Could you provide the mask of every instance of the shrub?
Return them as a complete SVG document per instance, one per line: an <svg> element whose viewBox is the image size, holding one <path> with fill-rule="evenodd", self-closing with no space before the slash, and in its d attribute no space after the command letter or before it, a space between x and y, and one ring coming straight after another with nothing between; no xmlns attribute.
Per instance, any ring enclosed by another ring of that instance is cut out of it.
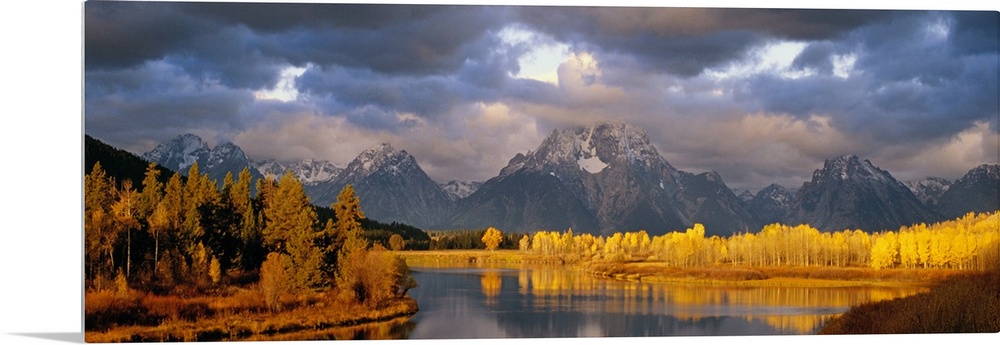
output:
<svg viewBox="0 0 1000 345"><path fill-rule="evenodd" d="M282 296L288 292L289 284L287 273L285 267L286 256L282 254L273 252L268 254L260 270L260 278L259 287L263 296L266 304L272 311L276 311L280 309Z"/></svg>
<svg viewBox="0 0 1000 345"><path fill-rule="evenodd" d="M415 281L409 275L409 269L400 258L379 245L375 245L371 250L361 250L353 252L344 264L349 266L343 272L338 283L343 298L372 307L380 306L387 300L405 293L409 289L416 286Z"/></svg>

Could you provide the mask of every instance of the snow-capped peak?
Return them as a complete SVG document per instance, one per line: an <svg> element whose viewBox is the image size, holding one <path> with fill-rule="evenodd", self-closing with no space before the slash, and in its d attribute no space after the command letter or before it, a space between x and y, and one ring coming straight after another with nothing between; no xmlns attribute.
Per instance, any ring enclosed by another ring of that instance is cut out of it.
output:
<svg viewBox="0 0 1000 345"><path fill-rule="evenodd" d="M389 143L381 143L370 148L359 154L344 170L345 175L340 177L348 180L359 178L373 174L377 172L384 172L395 175L400 174L406 174L408 171L419 170L419 166L414 158L404 150L402 151L396 151Z"/></svg>
<svg viewBox="0 0 1000 345"><path fill-rule="evenodd" d="M224 142L209 151L207 164L212 166L224 163L226 161L235 159L241 161L250 161L240 147L231 142Z"/></svg>
<svg viewBox="0 0 1000 345"><path fill-rule="evenodd" d="M190 166L204 157L209 153L208 145L201 138L196 135L188 133L180 135L170 140L160 143L152 150L142 155L143 158L172 170L186 173Z"/></svg>
<svg viewBox="0 0 1000 345"><path fill-rule="evenodd" d="M456 200L465 198L472 194L482 186L484 182L476 181L466 181L452 180L445 183L438 184L445 192L451 200Z"/></svg>
<svg viewBox="0 0 1000 345"><path fill-rule="evenodd" d="M343 168L325 160L304 159L300 161L284 164L270 159L254 163L254 167L263 174L275 178L279 178L290 170L303 184L313 184L333 180L339 175Z"/></svg>
<svg viewBox="0 0 1000 345"><path fill-rule="evenodd" d="M888 175L888 173L876 167L867 159L862 161L857 155L845 155L836 158L827 160L824 164L823 169L817 170L814 174L814 178L831 178L837 180L844 181L854 179L860 179L875 180L880 182L895 183Z"/></svg>
<svg viewBox="0 0 1000 345"><path fill-rule="evenodd" d="M332 180L339 175L343 168L325 160L304 159L304 160L291 164L289 167L302 183L309 184Z"/></svg>
<svg viewBox="0 0 1000 345"><path fill-rule="evenodd" d="M354 162L360 163L360 170L366 172L370 172L397 153L393 147L388 143L381 143L364 151L358 155ZM353 161L351 165L355 165Z"/></svg>
<svg viewBox="0 0 1000 345"><path fill-rule="evenodd" d="M649 141L647 134L643 128L618 122L607 122L588 127L579 127L553 131L536 150L525 155L519 155L512 159L501 175L508 174L525 167L539 171L562 170L574 168L590 174L597 174L612 165L631 164L639 164L648 167L666 165L670 171L674 171L659 154Z"/></svg>
<svg viewBox="0 0 1000 345"><path fill-rule="evenodd" d="M268 159L266 160L253 162L253 166L262 174L266 177L277 179L283 175L287 169L284 165L272 159Z"/></svg>

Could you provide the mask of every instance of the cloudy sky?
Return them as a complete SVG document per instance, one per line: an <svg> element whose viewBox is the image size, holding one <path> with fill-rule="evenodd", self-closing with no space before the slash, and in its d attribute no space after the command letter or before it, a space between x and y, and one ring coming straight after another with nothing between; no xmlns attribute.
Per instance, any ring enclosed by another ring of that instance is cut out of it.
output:
<svg viewBox="0 0 1000 345"><path fill-rule="evenodd" d="M484 180L496 175L514 154L534 149L551 130L611 120L643 125L661 154L675 167L690 172L718 171L731 187L757 190L772 182L798 188L828 158L855 153L904 180L932 176L957 179L974 166L1000 160L998 11L955 11L817 10L567 7L351 5L325 4L87 2L84 6L84 133L141 155L157 143L190 131L214 145L225 140L239 144L253 159L326 159L343 166L368 147L385 141L414 155L427 173L436 180Z"/></svg>

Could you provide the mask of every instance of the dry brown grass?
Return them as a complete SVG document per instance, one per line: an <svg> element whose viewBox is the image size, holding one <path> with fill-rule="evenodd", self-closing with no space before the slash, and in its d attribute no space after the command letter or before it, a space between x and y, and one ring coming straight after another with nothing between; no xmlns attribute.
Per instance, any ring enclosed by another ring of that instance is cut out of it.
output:
<svg viewBox="0 0 1000 345"><path fill-rule="evenodd" d="M319 334L340 327L347 327L410 316L418 310L415 301L409 298L393 299L375 309L364 306L338 301L334 292L308 294L303 296L287 296L282 301L282 312L271 312L259 292L245 289L234 289L225 295L191 297L144 295L134 293L130 295L115 294L110 292L88 292L85 297L85 340L90 342L165 341L209 341L275 338L288 333L301 333L302 339L309 339L309 333Z"/></svg>
<svg viewBox="0 0 1000 345"><path fill-rule="evenodd" d="M721 266L680 268L661 262L637 262L621 263L600 261L581 264L579 268L591 274L617 279L643 281L696 283L701 284L753 286L828 286L893 285L926 285L941 281L963 271L938 269L890 269L878 270L866 268L808 267L755 267Z"/></svg>
<svg viewBox="0 0 1000 345"><path fill-rule="evenodd" d="M890 334L913 333L996 333L1000 331L1000 270L988 273L956 275L927 292L903 298L860 305L852 308L845 313L830 320L819 333L824 334Z"/></svg>
<svg viewBox="0 0 1000 345"><path fill-rule="evenodd" d="M405 260L408 265L415 266L432 267L460 263L495 263L518 264L522 263L553 264L565 264L565 259L555 255L541 255L523 252L518 250L498 250L492 251L477 249L469 250L441 250L419 251L404 251L395 253Z"/></svg>

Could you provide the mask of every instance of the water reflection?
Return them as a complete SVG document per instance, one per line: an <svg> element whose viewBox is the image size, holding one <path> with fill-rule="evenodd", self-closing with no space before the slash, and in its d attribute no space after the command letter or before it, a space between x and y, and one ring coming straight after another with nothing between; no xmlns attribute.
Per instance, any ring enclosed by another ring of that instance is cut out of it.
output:
<svg viewBox="0 0 1000 345"><path fill-rule="evenodd" d="M529 337L632 336L793 334L813 334L828 319L860 303L910 295L925 290L918 288L888 288L724 287L616 281L558 267L530 267L520 268L481 266L456 269L414 267L414 275L421 287L410 291L422 310L411 320L416 324L409 336L413 338L504 338Z"/></svg>
<svg viewBox="0 0 1000 345"><path fill-rule="evenodd" d="M391 320L356 326L330 328L326 329L309 329L292 332L285 332L273 334L259 334L240 340L245 341L281 341L304 340L353 340L376 339L408 339L416 324L408 317L401 317Z"/></svg>

